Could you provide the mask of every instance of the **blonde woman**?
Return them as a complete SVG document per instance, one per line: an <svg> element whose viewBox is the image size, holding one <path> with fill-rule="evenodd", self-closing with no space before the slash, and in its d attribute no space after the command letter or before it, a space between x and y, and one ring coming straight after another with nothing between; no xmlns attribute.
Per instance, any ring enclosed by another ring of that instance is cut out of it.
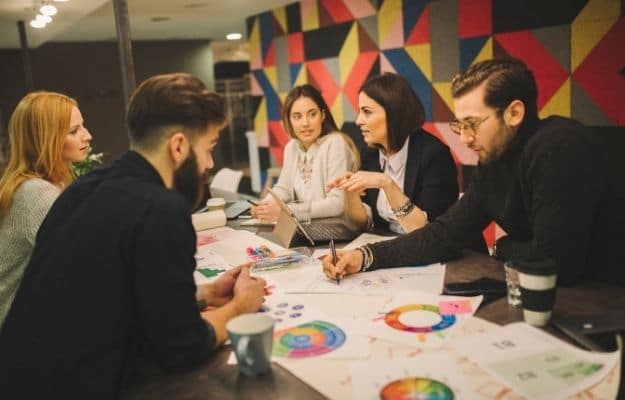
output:
<svg viewBox="0 0 625 400"><path fill-rule="evenodd" d="M10 119L8 132L10 154L8 164L0 179L0 329L9 310L34 246L36 234L45 216L62 189L72 181L71 164L85 159L88 154L91 135L85 127L76 100L61 94L50 92L35 92L27 95L19 102Z"/></svg>
<svg viewBox="0 0 625 400"><path fill-rule="evenodd" d="M347 136L339 131L329 109L320 92L313 85L305 84L292 89L286 97L283 110L283 123L292 140L287 143L284 150L284 162L280 176L273 190L284 202L299 201L310 207L309 212L311 218L337 217L343 215L345 208L345 192L339 189L326 192L325 185L348 171L357 171L359 167L359 154L352 140ZM252 215L260 220L276 221L280 212L280 208L269 195L257 206L252 208ZM293 209L296 214L299 210Z"/></svg>

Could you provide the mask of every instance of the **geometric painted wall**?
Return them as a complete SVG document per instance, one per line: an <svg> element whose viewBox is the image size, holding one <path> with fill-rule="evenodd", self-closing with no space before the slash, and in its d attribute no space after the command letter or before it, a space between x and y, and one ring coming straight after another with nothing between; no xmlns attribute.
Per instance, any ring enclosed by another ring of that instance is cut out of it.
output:
<svg viewBox="0 0 625 400"><path fill-rule="evenodd" d="M257 96L254 124L261 146L270 147L272 156L281 165L282 149L288 138L280 123L282 100L293 85L310 83L320 88L339 126L355 121L357 106L357 89L368 77L386 71L397 72L408 79L425 106L427 128L448 143L459 163L476 164L475 155L464 149L445 124L452 119L450 88L450 80L457 73L479 60L508 55L523 59L534 72L539 88L538 104L541 116L556 114L573 117L589 125L625 125L625 19L622 0L511 1L507 0L438 0L433 2L421 0L303 0L247 19L251 61L252 94Z"/></svg>
<svg viewBox="0 0 625 400"><path fill-rule="evenodd" d="M255 97L254 127L261 146L269 147L270 153L279 166L282 162L282 150L288 137L280 122L282 101L294 84L311 83L320 89L338 125L344 129L356 120L358 88L370 76L389 71L401 74L409 81L424 105L426 114L425 128L449 144L457 164L474 165L477 157L462 145L446 124L453 119L450 83L454 75L477 61L508 55L523 59L533 71L539 88L538 104L541 117L557 114L574 118L590 126L625 126L625 0L435 0L304 0L248 18L247 22L250 57L252 93Z"/></svg>

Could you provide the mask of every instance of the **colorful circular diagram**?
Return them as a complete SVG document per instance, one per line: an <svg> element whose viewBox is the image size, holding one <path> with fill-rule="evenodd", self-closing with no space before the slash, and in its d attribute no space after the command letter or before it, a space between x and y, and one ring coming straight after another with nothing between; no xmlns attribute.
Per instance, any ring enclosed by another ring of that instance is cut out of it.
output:
<svg viewBox="0 0 625 400"><path fill-rule="evenodd" d="M291 358L302 358L318 356L335 350L344 344L346 339L346 335L342 329L330 323L322 321L312 321L276 332L274 335L273 350L273 354L277 356Z"/></svg>
<svg viewBox="0 0 625 400"><path fill-rule="evenodd" d="M439 381L427 378L417 377L412 377L395 380L389 383L380 391L380 398L384 400L454 400L453 391L445 384Z"/></svg>
<svg viewBox="0 0 625 400"><path fill-rule="evenodd" d="M441 315L439 311L439 307L435 305L413 304L412 304L399 307L392 310L385 315L384 319L387 325L395 329L408 332L421 333L425 333L447 329L454 324L456 320L455 315ZM430 326L410 326L406 325L399 320L402 313L413 312L415 311L425 311L437 314L441 319L438 323Z"/></svg>

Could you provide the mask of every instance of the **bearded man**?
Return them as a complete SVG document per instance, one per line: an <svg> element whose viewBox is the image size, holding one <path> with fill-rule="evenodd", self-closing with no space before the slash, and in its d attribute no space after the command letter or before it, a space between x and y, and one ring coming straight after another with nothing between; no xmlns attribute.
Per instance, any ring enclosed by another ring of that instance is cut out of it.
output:
<svg viewBox="0 0 625 400"><path fill-rule="evenodd" d="M190 212L202 198L203 177L213 165L212 153L225 121L225 106L221 97L209 91L199 79L189 74L170 74L152 77L141 84L132 96L127 113L131 149L109 167L92 172L65 190L53 206L39 231L31 260L0 335L0 393L3 398L62 398L105 399L120 397L125 377L129 374L138 349L147 349L147 355L168 370L188 369L198 364L226 339L225 323L236 315L259 310L263 300L265 281L250 277L249 266L241 266L226 273L212 284L196 287L193 278L195 266L196 236L191 223ZM213 305L214 310L202 313L198 303Z"/></svg>

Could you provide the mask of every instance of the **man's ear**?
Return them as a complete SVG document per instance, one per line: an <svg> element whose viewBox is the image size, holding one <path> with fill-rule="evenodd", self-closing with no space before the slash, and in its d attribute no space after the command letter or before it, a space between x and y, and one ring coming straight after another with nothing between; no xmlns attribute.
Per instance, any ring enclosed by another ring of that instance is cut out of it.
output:
<svg viewBox="0 0 625 400"><path fill-rule="evenodd" d="M186 158L188 154L190 144L184 133L180 132L174 132L170 137L167 143L168 151L176 167L180 165Z"/></svg>
<svg viewBox="0 0 625 400"><path fill-rule="evenodd" d="M522 101L517 99L512 101L508 106L504 112L504 120L506 125L514 128L518 128L522 122L524 118L525 112L525 106Z"/></svg>

